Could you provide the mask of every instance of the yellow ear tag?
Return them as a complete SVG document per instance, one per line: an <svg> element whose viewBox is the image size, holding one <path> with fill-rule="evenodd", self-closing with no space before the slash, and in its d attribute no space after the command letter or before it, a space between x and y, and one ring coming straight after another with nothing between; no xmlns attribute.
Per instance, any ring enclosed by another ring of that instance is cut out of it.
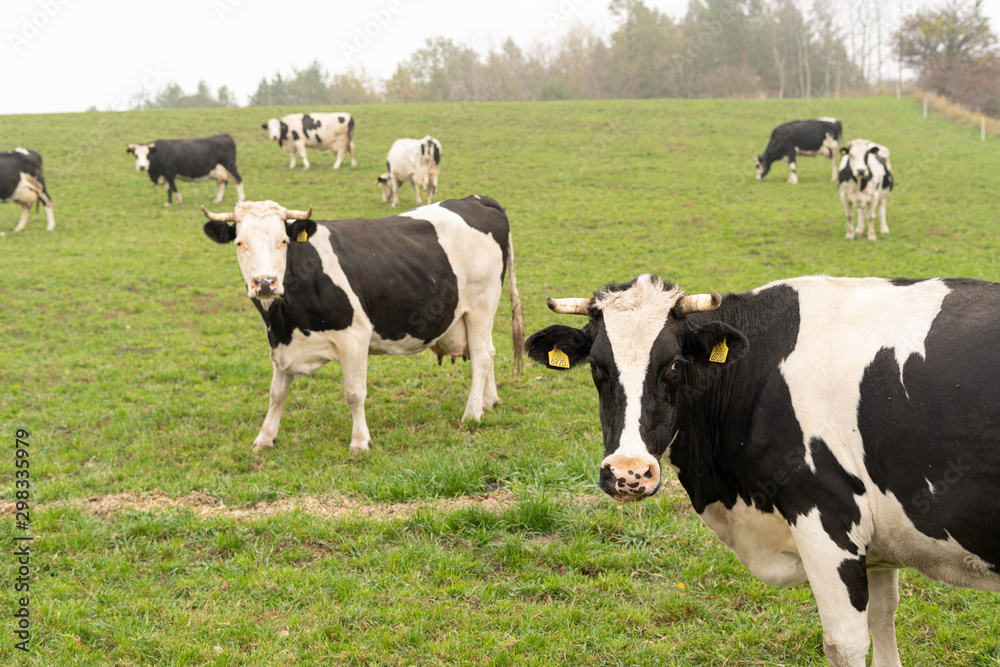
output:
<svg viewBox="0 0 1000 667"><path fill-rule="evenodd" d="M712 350L709 359L710 362L725 363L727 358L729 349L726 342L725 338L717 344Z"/></svg>
<svg viewBox="0 0 1000 667"><path fill-rule="evenodd" d="M305 242L308 240L308 236L307 232L304 230L298 234L297 238L297 242Z"/></svg>
<svg viewBox="0 0 1000 667"><path fill-rule="evenodd" d="M567 355L556 347L554 347L548 354L548 362L550 366L557 368L570 369L570 363Z"/></svg>

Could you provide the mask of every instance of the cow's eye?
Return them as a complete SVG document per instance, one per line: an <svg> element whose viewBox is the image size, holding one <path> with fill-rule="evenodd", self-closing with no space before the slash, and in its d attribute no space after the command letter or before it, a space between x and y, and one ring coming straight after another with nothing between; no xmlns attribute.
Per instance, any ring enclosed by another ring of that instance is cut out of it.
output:
<svg viewBox="0 0 1000 667"><path fill-rule="evenodd" d="M604 373L594 364L591 364L592 377L595 383L603 381L605 377Z"/></svg>
<svg viewBox="0 0 1000 667"><path fill-rule="evenodd" d="M289 241L288 240L287 238L281 241L278 246L280 248L287 246Z"/></svg>
<svg viewBox="0 0 1000 667"><path fill-rule="evenodd" d="M677 378L686 362L684 359L678 358L671 362L664 373L664 379L669 380L673 380Z"/></svg>
<svg viewBox="0 0 1000 667"><path fill-rule="evenodd" d="M238 248L241 249L245 249L246 247L245 243L241 240L236 240L234 245Z"/></svg>

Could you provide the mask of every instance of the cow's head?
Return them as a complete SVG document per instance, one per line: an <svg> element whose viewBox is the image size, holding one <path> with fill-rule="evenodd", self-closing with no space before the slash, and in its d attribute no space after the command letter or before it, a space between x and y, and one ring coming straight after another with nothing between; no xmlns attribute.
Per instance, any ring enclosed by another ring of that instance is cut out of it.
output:
<svg viewBox="0 0 1000 667"><path fill-rule="evenodd" d="M271 141L280 141L286 133L282 126L288 127L279 119L277 118L273 118L260 126L268 131L268 136Z"/></svg>
<svg viewBox="0 0 1000 667"><path fill-rule="evenodd" d="M762 180L766 176L770 169L770 165L766 161L764 156L755 156L756 180Z"/></svg>
<svg viewBox="0 0 1000 667"><path fill-rule="evenodd" d="M391 175L387 172L377 177L377 184L381 190L382 194L382 202L385 203L389 201L392 189L389 180Z"/></svg>
<svg viewBox="0 0 1000 667"><path fill-rule="evenodd" d="M312 208L307 211L289 210L272 201L247 201L236 204L235 211L221 214L209 212L203 205L202 210L209 219L203 229L207 236L218 243L235 242L239 265L247 286L248 295L267 304L284 294L284 279L287 260L287 247L290 242L306 241L316 231L316 223L310 219Z"/></svg>
<svg viewBox="0 0 1000 667"><path fill-rule="evenodd" d="M842 156L840 170L848 169L851 175L859 181L870 176L871 170L869 163L869 156L878 154L882 146L866 140L856 139L847 143L840 151Z"/></svg>
<svg viewBox="0 0 1000 667"><path fill-rule="evenodd" d="M127 153L133 155L136 161L135 165L137 171L148 171L150 167L150 157L156 150L155 142L147 144L127 144Z"/></svg>
<svg viewBox="0 0 1000 667"><path fill-rule="evenodd" d="M526 340L525 350L532 359L550 368L568 368L588 360L599 397L599 410L605 448L599 479L602 490L619 500L638 500L652 495L661 487L661 459L678 430L678 411L684 409L686 391L701 391L702 379L718 369L706 367L734 363L744 355L749 345L743 333L720 321L704 321L696 325L686 318L689 314L717 309L723 301L719 294L684 296L679 288L654 276L642 275L630 283L610 285L590 299L547 299L550 309L558 313L587 315L590 321L580 329L557 324L536 332Z"/></svg>

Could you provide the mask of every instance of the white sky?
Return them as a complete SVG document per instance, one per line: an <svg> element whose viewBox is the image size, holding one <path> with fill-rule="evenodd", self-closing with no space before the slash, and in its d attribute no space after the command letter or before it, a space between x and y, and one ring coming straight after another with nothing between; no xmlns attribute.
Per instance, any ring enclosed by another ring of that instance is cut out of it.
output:
<svg viewBox="0 0 1000 667"><path fill-rule="evenodd" d="M92 106L102 110L125 110L134 93L144 88L154 94L173 81L189 94L204 79L213 92L225 84L244 105L263 77L286 76L317 59L328 74L362 69L374 79L386 79L430 37L445 36L482 52L498 48L508 36L529 51L538 44L554 45L571 26L579 22L606 37L616 27L608 9L610 0L504 0L492 3L469 0L315 0L279 3L272 0L169 0L160 3L141 0L4 0L0 23L0 114L83 111ZM677 20L686 12L687 0L643 0ZM997 33L1000 0L986 0L984 7ZM887 5L914 8L932 0L887 0Z"/></svg>

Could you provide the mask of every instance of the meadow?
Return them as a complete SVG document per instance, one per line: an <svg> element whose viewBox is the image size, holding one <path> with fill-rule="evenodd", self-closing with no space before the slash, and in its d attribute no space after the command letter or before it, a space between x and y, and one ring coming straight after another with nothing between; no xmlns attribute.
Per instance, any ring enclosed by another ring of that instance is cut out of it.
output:
<svg viewBox="0 0 1000 667"><path fill-rule="evenodd" d="M6 456L0 463L3 619L0 623L0 664L50 666L249 665L825 665L819 620L809 587L775 590L757 581L695 516L676 481L647 502L622 507L598 491L597 476L602 447L596 395L587 372L554 373L530 364L513 379L508 302L502 299L494 327L501 404L477 426L459 422L470 383L467 363L438 366L433 354L370 359L367 415L375 446L367 453L349 452L350 420L336 364L294 381L275 448L255 454L249 448L266 411L270 371L264 327L245 293L234 250L205 238L199 206L231 211L236 189L214 206L215 183L177 183L185 204L164 207L165 192L135 170L126 143L231 133L249 199L269 199L324 219L389 215L375 183L392 139L432 134L443 143L439 198L491 195L505 206L512 225L518 279L528 333L565 318L545 309L545 296L587 296L606 283L656 271L693 293L745 291L769 281L803 274L997 277L998 144L979 141L978 130L921 114L920 102L909 98L763 101L679 100L353 106L359 167L332 170L333 154L310 151L311 170L287 170L288 157L259 128L268 118L301 109L261 108L0 116L3 149L24 145L42 153L58 226L49 234L39 211L16 236L17 206L0 206L0 428ZM764 182L754 180L753 160L780 121L838 116L848 139L861 136L891 147L897 186L888 208L889 236L845 241L845 220L827 160L800 158L798 186L786 185L787 167L778 163ZM897 627L902 660L907 665L1000 665L1000 623L996 595L950 589L912 573L903 573ZM14 557L14 440L17 429L30 431L32 562L30 651L14 651ZM404 187L400 203L412 207L412 189Z"/></svg>

